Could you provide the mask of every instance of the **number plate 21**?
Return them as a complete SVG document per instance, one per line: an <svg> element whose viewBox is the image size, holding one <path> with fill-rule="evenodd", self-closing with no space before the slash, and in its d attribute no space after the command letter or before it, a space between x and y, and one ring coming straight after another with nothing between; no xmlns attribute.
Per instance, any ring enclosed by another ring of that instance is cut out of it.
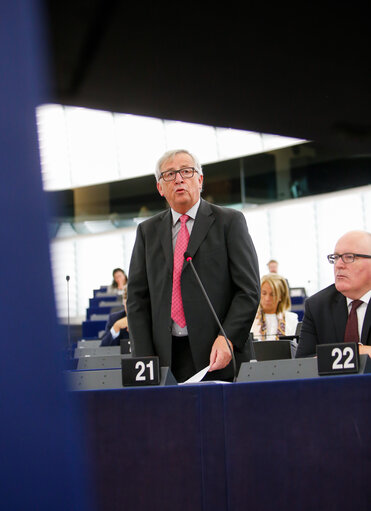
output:
<svg viewBox="0 0 371 511"><path fill-rule="evenodd" d="M317 345L317 352L318 374L321 375L346 374L359 372L359 361L358 344L354 343L337 343L335 344L325 344Z"/></svg>
<svg viewBox="0 0 371 511"><path fill-rule="evenodd" d="M160 385L160 372L159 357L128 357L126 358L122 358L121 362L122 368L122 380L123 386L137 386Z"/></svg>

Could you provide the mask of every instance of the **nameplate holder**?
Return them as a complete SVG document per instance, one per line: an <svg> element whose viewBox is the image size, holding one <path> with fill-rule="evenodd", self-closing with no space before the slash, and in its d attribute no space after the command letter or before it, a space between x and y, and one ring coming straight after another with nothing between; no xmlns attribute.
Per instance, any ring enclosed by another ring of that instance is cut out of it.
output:
<svg viewBox="0 0 371 511"><path fill-rule="evenodd" d="M122 375L122 382L123 386L154 386L160 384L160 370L159 357L154 356L152 357L123 357L121 361Z"/></svg>
<svg viewBox="0 0 371 511"><path fill-rule="evenodd" d="M121 339L120 342L120 352L122 355L126 355L131 353L130 339Z"/></svg>
<svg viewBox="0 0 371 511"><path fill-rule="evenodd" d="M318 376L316 359L312 357L300 359L272 360L249 362L242 362L239 373L237 378L237 382L253 382L264 381L287 380L293 380L319 377Z"/></svg>
<svg viewBox="0 0 371 511"><path fill-rule="evenodd" d="M319 376L326 375L346 374L359 373L359 360L358 343L330 343L328 344L321 344L317 345L317 362L318 372Z"/></svg>

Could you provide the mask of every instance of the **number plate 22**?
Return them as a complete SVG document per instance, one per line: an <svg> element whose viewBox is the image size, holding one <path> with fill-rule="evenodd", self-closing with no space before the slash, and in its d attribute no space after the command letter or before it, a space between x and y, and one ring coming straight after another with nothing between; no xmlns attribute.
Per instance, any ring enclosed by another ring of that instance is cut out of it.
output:
<svg viewBox="0 0 371 511"><path fill-rule="evenodd" d="M325 344L317 345L317 352L318 374L321 375L346 374L359 372L359 362L358 343L337 343L335 344Z"/></svg>

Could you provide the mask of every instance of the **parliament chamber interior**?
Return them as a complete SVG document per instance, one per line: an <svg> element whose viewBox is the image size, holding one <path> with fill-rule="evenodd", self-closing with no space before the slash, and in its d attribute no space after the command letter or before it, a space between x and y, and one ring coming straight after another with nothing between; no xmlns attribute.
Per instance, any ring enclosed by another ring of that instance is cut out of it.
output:
<svg viewBox="0 0 371 511"><path fill-rule="evenodd" d="M365 17L340 11L337 22L310 12L296 20L269 9L244 16L228 6L187 13L182 9L128 5L117 2L18 0L0 7L2 136L0 156L3 170L1 191L3 288L1 295L3 354L1 361L2 456L0 501L2 510L178 511L367 510L370 506L371 449L369 444L371 361L367 354L356 355L354 369L324 370L325 350L306 358L295 358L307 300L334 282L333 267L327 260L340 236L351 230L371 231L371 184L370 81L368 65L369 31ZM112 292L112 270L121 267L130 278L130 265L138 226L169 206L156 189L155 162L162 152L182 147L199 156L204 176L202 198L212 204L236 210L244 216L257 254L260 278L269 273L268 262L274 258L289 288L290 310L298 316L295 333L262 342L251 333L233 381L192 381L178 384L169 366L161 365L158 357L136 357L129 335L110 346L101 345L111 314L125 310L122 296Z"/></svg>

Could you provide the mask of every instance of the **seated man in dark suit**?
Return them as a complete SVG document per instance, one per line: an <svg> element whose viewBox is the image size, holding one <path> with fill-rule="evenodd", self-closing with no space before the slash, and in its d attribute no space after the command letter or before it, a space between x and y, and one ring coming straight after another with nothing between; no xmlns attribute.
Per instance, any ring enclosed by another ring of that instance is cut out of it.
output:
<svg viewBox="0 0 371 511"><path fill-rule="evenodd" d="M125 308L123 310L116 312L111 313L107 322L104 335L103 335L100 346L113 346L120 345L121 339L129 339L127 318Z"/></svg>
<svg viewBox="0 0 371 511"><path fill-rule="evenodd" d="M368 354L371 358L371 233L363 231L351 231L342 236L338 241L335 247L335 253L328 256L329 262L334 265L334 273L335 283L307 299L305 303L305 312L302 324L299 343L296 354L296 358L316 356L316 344L348 342L359 342L359 354Z"/></svg>

